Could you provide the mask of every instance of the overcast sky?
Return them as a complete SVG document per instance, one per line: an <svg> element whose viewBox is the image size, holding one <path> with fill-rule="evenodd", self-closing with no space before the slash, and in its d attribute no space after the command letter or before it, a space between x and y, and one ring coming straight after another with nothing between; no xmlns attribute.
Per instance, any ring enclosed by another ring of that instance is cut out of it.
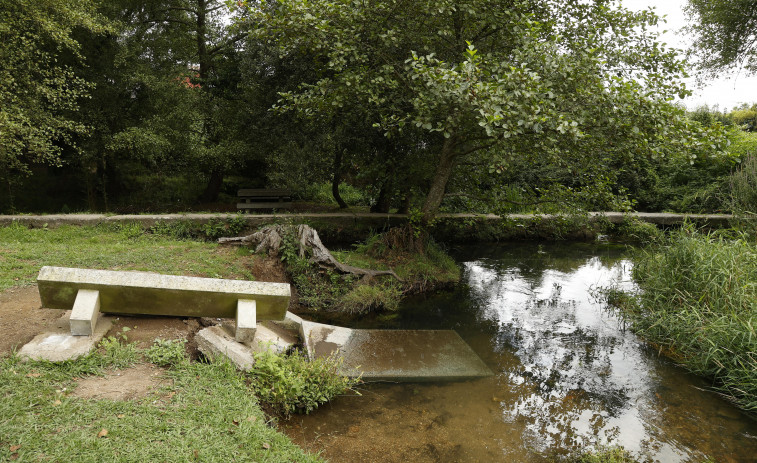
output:
<svg viewBox="0 0 757 463"><path fill-rule="evenodd" d="M683 101L688 108L692 109L703 104L707 104L711 106L719 105L720 109L730 109L741 103L757 103L757 76L751 76L742 72L738 74L725 75L717 79L708 81L703 88L699 88L693 75L686 85L695 93ZM623 5L627 8L637 10L654 7L658 15L666 17L667 22L660 26L661 30L667 30L662 39L670 46L687 50L693 39L680 30L686 25L687 19L683 11L686 0L621 0Z"/></svg>

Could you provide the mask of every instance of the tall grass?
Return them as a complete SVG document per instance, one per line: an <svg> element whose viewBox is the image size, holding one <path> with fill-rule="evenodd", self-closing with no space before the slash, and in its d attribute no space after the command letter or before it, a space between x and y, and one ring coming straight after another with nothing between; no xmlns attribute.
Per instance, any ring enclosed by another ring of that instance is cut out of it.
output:
<svg viewBox="0 0 757 463"><path fill-rule="evenodd" d="M699 233L689 226L672 233L666 242L641 252L633 272L641 291L634 299L625 299L624 313L631 320L633 329L642 337L658 346L693 372L713 379L715 388L732 399L744 409L757 412L757 247L743 236L728 240L721 235Z"/></svg>

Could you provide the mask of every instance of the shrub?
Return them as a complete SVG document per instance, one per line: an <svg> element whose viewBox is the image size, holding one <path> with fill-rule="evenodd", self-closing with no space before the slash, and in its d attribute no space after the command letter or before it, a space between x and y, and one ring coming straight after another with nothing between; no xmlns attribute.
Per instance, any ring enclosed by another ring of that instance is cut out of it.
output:
<svg viewBox="0 0 757 463"><path fill-rule="evenodd" d="M283 356L267 351L255 355L255 363L250 373L253 387L257 396L282 414L303 413L307 414L336 396L353 389L361 380L349 378L340 373L343 362L335 357L322 358L309 362L303 353L296 351L290 356Z"/></svg>

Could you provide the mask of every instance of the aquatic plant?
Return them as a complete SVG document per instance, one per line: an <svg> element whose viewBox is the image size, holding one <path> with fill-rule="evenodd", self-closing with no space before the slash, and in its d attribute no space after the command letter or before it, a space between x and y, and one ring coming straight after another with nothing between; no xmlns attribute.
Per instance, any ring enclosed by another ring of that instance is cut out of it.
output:
<svg viewBox="0 0 757 463"><path fill-rule="evenodd" d="M631 321L633 330L693 372L714 379L713 387L746 410L757 411L757 247L745 236L729 239L720 234L703 234L689 226L670 234L665 242L640 252L632 273L641 290L635 297L613 298L626 318Z"/></svg>

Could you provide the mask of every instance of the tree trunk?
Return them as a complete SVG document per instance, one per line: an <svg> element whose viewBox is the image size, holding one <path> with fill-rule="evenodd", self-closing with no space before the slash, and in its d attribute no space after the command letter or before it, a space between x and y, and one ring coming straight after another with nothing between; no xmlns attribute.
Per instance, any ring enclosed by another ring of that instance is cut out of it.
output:
<svg viewBox="0 0 757 463"><path fill-rule="evenodd" d="M204 191L201 196L201 200L204 202L216 202L220 193L223 182L224 172L220 169L214 169L211 173L208 183Z"/></svg>
<svg viewBox="0 0 757 463"><path fill-rule="evenodd" d="M425 221L430 221L438 211L445 194L447 184L453 171L457 155L454 151L454 137L445 139L440 158L432 180L431 186L424 202L422 209Z"/></svg>
<svg viewBox="0 0 757 463"><path fill-rule="evenodd" d="M335 154L333 171L332 188L332 194L341 209L344 209L348 207L347 203L343 199L340 194L339 189L339 185L341 182L342 157L343 155L342 150L337 149Z"/></svg>
<svg viewBox="0 0 757 463"><path fill-rule="evenodd" d="M392 184L391 178L388 178L381 187L376 203L370 208L370 212L379 213L388 213L391 206Z"/></svg>

